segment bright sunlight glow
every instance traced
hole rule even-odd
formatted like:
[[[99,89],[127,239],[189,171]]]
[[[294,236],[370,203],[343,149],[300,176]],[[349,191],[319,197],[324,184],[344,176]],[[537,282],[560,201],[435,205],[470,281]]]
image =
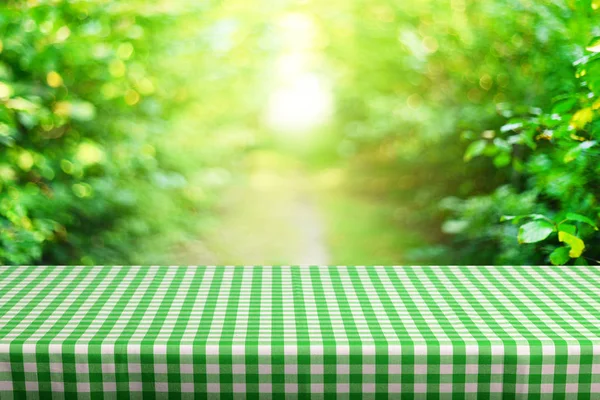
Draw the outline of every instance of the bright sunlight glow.
[[[310,73],[306,73],[297,77],[293,80],[284,86],[280,87],[273,92],[269,100],[267,121],[268,125],[277,131],[284,133],[298,133],[307,132],[312,129],[325,122],[329,117],[331,110],[331,98],[329,90],[320,80],[318,76]]]
[[[315,128],[327,121],[331,113],[332,107],[331,91],[324,77],[314,72],[311,64],[314,60],[314,48],[316,37],[315,23],[309,15],[298,13],[290,13],[282,17],[278,25],[283,41],[283,47],[276,63],[274,86],[269,97],[266,113],[266,124],[277,133],[288,136],[292,135],[297,137],[307,135]]]

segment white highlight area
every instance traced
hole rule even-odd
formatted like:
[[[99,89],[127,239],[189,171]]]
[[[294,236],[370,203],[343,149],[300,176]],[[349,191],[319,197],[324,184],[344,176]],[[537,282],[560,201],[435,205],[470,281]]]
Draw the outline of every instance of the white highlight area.
[[[330,84],[324,73],[318,73],[322,68],[322,61],[315,50],[321,43],[318,28],[312,16],[301,13],[288,13],[280,16],[277,27],[281,41],[280,53],[275,63],[274,73],[265,112],[265,122],[275,133],[283,136],[299,138],[308,138],[313,130],[326,122],[331,116],[333,104]]]
[[[268,105],[267,118],[268,125],[275,130],[282,133],[300,133],[307,132],[327,121],[332,111],[332,101],[330,89],[315,74],[304,73],[298,75],[275,89],[271,94]]]

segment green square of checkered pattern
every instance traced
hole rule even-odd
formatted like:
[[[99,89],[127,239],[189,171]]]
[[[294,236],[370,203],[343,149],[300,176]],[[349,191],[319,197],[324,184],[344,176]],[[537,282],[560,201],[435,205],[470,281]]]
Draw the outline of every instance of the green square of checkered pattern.
[[[600,398],[600,270],[595,267],[464,267],[442,266],[420,267],[271,267],[267,266],[245,267],[23,267],[0,267],[0,398],[105,398],[113,396],[160,398],[234,397],[267,398],[281,394],[302,398],[386,397],[477,398]]]

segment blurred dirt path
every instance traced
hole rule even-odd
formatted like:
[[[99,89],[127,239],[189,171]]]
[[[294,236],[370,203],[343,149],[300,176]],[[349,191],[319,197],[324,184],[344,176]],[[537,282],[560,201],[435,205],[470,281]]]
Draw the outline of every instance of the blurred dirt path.
[[[326,245],[323,221],[314,199],[314,191],[309,178],[296,161],[270,152],[260,152],[247,159],[248,178],[224,194],[218,210],[220,221],[217,227],[204,236],[203,241],[194,241],[186,244],[177,255],[179,264],[200,265],[204,264],[231,265],[324,265],[329,262],[330,256]]]

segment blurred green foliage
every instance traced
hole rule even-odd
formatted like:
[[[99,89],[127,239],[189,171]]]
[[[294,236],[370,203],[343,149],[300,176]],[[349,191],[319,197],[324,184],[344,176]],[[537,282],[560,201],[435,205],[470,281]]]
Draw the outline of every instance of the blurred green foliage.
[[[0,263],[23,264],[173,263],[166,248],[215,224],[214,205],[222,201],[221,189],[237,182],[247,150],[278,145],[263,121],[269,94],[277,84],[277,62],[292,71],[300,65],[294,57],[279,59],[289,38],[282,38],[282,26],[299,19],[279,18],[291,12],[306,16],[317,28],[308,51],[301,42],[299,53],[307,56],[307,64],[330,81],[335,113],[309,140],[300,135],[287,144],[319,167],[342,171],[353,196],[338,193],[323,202],[338,210],[329,216],[341,229],[330,244],[339,254],[347,238],[370,248],[345,252],[349,258],[381,247],[382,259],[393,264],[396,255],[386,249],[404,246],[402,263],[451,264],[558,264],[595,262],[600,259],[599,233],[600,111],[600,2],[596,0],[458,0],[398,2],[387,0],[261,2],[58,0],[11,0],[0,3]],[[363,218],[343,219],[370,198]]]
[[[598,200],[600,182],[598,178],[600,153],[596,146],[600,128],[598,113],[600,106],[600,46],[596,46],[599,38],[593,38],[585,48],[585,52],[571,64],[575,67],[576,85],[553,93],[551,104],[541,108],[534,108],[525,113],[516,112],[506,107],[504,114],[507,118],[506,124],[470,144],[465,155],[468,159],[480,155],[492,158],[497,168],[510,168],[516,176],[516,188],[519,199],[529,198],[531,203],[526,215],[502,215],[500,219],[520,226],[517,234],[518,242],[536,250],[536,257],[531,258],[535,263],[548,260],[554,264],[600,262],[600,252],[596,245],[599,239],[597,223],[600,216],[600,207]],[[464,215],[463,202],[456,210],[460,218]],[[512,212],[516,210],[502,207],[499,212]],[[498,195],[506,187],[496,190],[494,195]],[[515,259],[530,262],[517,256]]]
[[[245,42],[224,44],[224,35],[214,35],[224,20],[211,14],[213,3],[82,0],[73,1],[4,1],[0,7],[0,263],[18,264],[47,263],[51,264],[156,262],[155,243],[147,240],[158,237],[164,249],[171,233],[191,228],[190,221],[208,221],[207,210],[217,197],[217,190],[229,177],[227,170],[231,165],[222,160],[249,144],[248,133],[235,128],[248,114],[248,99],[240,96],[230,102],[229,124],[220,124],[219,141],[205,131],[216,124],[226,111],[218,102],[227,99],[222,97],[200,111],[199,103],[210,98],[211,92],[198,90],[204,82],[216,79],[215,75],[231,73],[232,68],[222,67],[230,56],[252,68],[248,60],[254,53],[244,50]],[[212,90],[248,91],[242,78],[212,85]],[[199,69],[214,72],[198,74]],[[205,14],[213,19],[200,20]]]
[[[600,185],[597,177],[600,151],[596,141],[600,132],[598,91],[600,86],[600,22],[598,1],[455,0],[438,2],[419,1],[415,2],[362,1],[338,3],[319,14],[331,40],[327,49],[338,75],[338,154],[352,172],[352,187],[370,196],[390,198],[409,210],[398,224],[399,231],[428,239],[409,254],[409,262],[455,264],[528,264],[583,262],[600,260],[598,225]],[[501,217],[528,215],[528,219],[505,217],[513,222],[501,222]]]
[[[54,2],[9,2],[0,7],[1,54],[0,59],[0,261],[6,263],[93,263],[111,259],[126,260],[133,242],[153,229],[146,220],[137,216],[149,202],[141,198],[140,186],[154,177],[169,175],[159,164],[152,136],[166,127],[165,118],[178,103],[177,93],[157,85],[156,72],[146,58],[156,56],[152,46],[161,46],[160,36],[170,20],[160,13],[141,14],[132,4],[126,6],[100,1]]]

